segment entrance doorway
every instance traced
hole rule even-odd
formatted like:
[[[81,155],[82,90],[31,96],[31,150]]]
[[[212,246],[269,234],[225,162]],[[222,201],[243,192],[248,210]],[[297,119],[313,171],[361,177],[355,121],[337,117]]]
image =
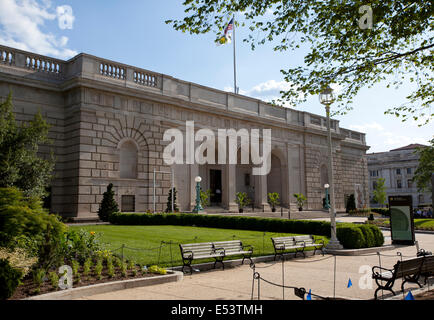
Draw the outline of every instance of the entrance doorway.
[[[211,193],[210,202],[211,206],[220,206],[222,201],[222,171],[220,170],[215,170],[211,169],[210,172],[210,187]]]

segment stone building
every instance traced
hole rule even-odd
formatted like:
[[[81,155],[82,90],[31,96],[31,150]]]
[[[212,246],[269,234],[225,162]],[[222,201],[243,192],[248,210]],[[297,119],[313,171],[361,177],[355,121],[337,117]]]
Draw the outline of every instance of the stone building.
[[[328,158],[326,120],[323,116],[271,105],[256,99],[203,86],[128,65],[81,53],[67,61],[60,60],[7,47],[0,46],[0,99],[4,100],[11,90],[17,120],[29,120],[39,110],[51,125],[50,136],[54,142],[52,146],[44,147],[41,152],[46,153],[53,149],[57,160],[51,188],[51,211],[79,219],[95,217],[104,191],[110,182],[114,184],[117,200],[122,210],[140,212],[155,209],[160,211],[165,209],[173,175],[164,172],[174,172],[173,179],[178,192],[177,204],[182,211],[192,211],[195,198],[195,176],[202,176],[202,189],[212,189],[212,204],[225,210],[236,211],[235,195],[238,190],[248,192],[258,210],[268,210],[267,192],[279,192],[282,206],[295,209],[295,199],[292,194],[301,192],[307,196],[306,210],[322,209],[323,185],[328,181],[327,162]],[[207,128],[216,132],[218,128],[248,129],[272,129],[272,141],[271,172],[265,176],[251,175],[251,164],[236,165],[186,164],[167,165],[163,160],[163,150],[170,143],[162,138],[167,129],[176,128],[185,133],[186,121],[194,121],[195,129]],[[336,208],[343,210],[345,196],[353,193],[357,184],[363,191],[363,202],[368,203],[368,178],[365,137],[363,133],[340,128],[338,120],[331,120],[336,188]]]
[[[410,145],[384,152],[373,153],[367,154],[369,174],[369,186],[371,207],[380,206],[373,202],[373,192],[379,178],[385,178],[386,196],[403,195],[412,195],[413,207],[419,207],[430,206],[432,202],[430,192],[426,192],[422,193],[418,192],[416,184],[412,181],[419,162],[419,155],[415,152],[417,147],[426,147],[419,144],[410,144]]]

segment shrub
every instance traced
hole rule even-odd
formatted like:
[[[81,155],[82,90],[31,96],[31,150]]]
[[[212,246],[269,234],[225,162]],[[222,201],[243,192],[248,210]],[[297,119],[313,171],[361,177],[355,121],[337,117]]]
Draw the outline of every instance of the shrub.
[[[358,249],[364,247],[365,242],[366,243],[364,235],[361,229],[353,226],[351,225],[341,225],[336,229],[337,237],[345,249]]]
[[[210,205],[211,191],[212,193],[211,189],[205,190],[207,191],[202,191],[202,189],[200,189],[200,194],[201,204],[204,208]]]
[[[79,267],[80,266],[78,261],[74,260],[71,261],[72,266],[71,266],[73,274],[73,276],[77,276],[78,275]]]
[[[37,285],[37,289],[34,291],[39,293],[41,285],[43,284],[45,275],[46,275],[46,271],[43,269],[42,268],[38,268],[33,271],[33,282]]]
[[[307,199],[302,193],[294,193],[293,195],[296,199],[298,208],[302,208],[304,204]]]
[[[171,188],[168,195],[167,202],[166,213],[171,212],[172,212],[172,191],[173,193],[173,212],[179,212],[179,209],[177,205],[177,191],[175,187],[173,189]]]
[[[20,281],[23,275],[21,271],[16,269],[12,267],[6,259],[0,259],[0,300],[5,300],[11,297],[20,283]]]
[[[21,248],[10,249],[6,248],[0,248],[0,259],[7,260],[12,267],[21,271],[23,276],[23,277],[27,275],[31,269],[31,267],[35,265],[38,260],[38,257],[32,257],[25,249]]]
[[[110,183],[107,188],[106,192],[104,192],[102,201],[101,201],[98,213],[99,218],[103,221],[108,221],[111,214],[115,212],[119,211],[118,205],[114,198],[113,184],[111,183]]]
[[[84,276],[88,276],[90,272],[92,265],[92,260],[89,258],[87,258],[84,263],[83,266],[83,274]]]
[[[239,209],[242,209],[247,206],[251,203],[251,198],[250,200],[247,194],[248,193],[242,192],[237,192],[235,201],[238,205]]]
[[[158,267],[157,265],[153,265],[148,268],[148,272],[152,273],[163,274],[161,275],[167,274],[167,272],[165,268]]]
[[[373,247],[378,247],[384,245],[384,237],[380,229],[373,225],[360,225],[345,223],[337,225],[337,237],[345,249],[355,249]]]
[[[67,261],[72,263],[72,261],[77,260],[82,263],[89,258],[95,257],[101,250],[101,246],[99,238],[99,234],[92,231],[91,232],[81,229],[79,230],[68,230],[65,235],[65,240],[63,248],[63,256]]]
[[[94,270],[98,280],[100,280],[102,277],[102,273],[103,267],[102,260],[100,259],[98,259],[95,266]]]
[[[40,267],[47,269],[54,264],[60,262],[61,258],[60,252],[66,226],[60,222],[58,217],[49,213],[43,209],[40,201],[30,198],[25,198],[22,192],[15,188],[0,188],[0,246],[11,248],[18,247],[21,241],[26,244],[26,249],[34,255],[39,257],[38,263]]]
[[[275,209],[275,206],[279,204],[279,193],[275,192],[271,193],[268,193],[268,202],[272,208],[273,209]]]
[[[59,277],[57,273],[52,271],[51,273],[50,271],[48,277],[53,288],[57,290],[59,283]]]

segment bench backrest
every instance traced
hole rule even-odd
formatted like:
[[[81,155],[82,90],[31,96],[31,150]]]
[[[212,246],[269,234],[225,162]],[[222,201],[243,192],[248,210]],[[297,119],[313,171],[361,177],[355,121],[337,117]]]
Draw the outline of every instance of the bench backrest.
[[[274,246],[284,245],[286,246],[290,246],[295,245],[294,238],[295,237],[290,236],[288,237],[277,237],[271,238],[272,241]]]
[[[413,275],[419,273],[421,270],[422,264],[424,261],[424,257],[416,257],[418,258],[407,259],[409,260],[398,261],[396,265],[394,266],[395,272],[395,277],[399,278],[401,277]]]
[[[234,252],[237,252],[242,251],[242,242],[239,240],[232,240],[230,241],[225,241],[213,242],[214,248],[217,249],[223,248],[224,249],[226,254]]]
[[[434,255],[424,256],[424,260],[422,268],[422,272],[425,273],[429,272],[434,273]]]
[[[294,236],[294,241],[297,242],[302,241],[306,243],[306,244],[310,244],[315,243],[315,240],[313,236],[311,235],[303,235],[299,236]]]
[[[194,255],[204,255],[212,253],[214,250],[213,243],[211,242],[207,242],[209,243],[202,243],[184,244],[180,244],[180,248],[182,253],[189,251],[193,252]]]

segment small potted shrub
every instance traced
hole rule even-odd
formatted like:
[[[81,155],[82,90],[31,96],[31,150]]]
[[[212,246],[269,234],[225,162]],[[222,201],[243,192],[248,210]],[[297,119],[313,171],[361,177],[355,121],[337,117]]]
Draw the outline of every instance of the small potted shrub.
[[[303,206],[304,204],[307,199],[302,193],[296,193],[292,195],[296,198],[297,204],[299,211],[301,211],[303,210]]]
[[[275,206],[279,204],[279,194],[275,192],[273,193],[268,193],[268,201],[270,205],[272,208],[272,212],[275,212],[276,210]]]
[[[243,208],[251,203],[251,201],[248,197],[247,193],[243,192],[237,192],[236,195],[236,199],[235,201],[238,205],[239,209],[239,213],[243,213]]]

